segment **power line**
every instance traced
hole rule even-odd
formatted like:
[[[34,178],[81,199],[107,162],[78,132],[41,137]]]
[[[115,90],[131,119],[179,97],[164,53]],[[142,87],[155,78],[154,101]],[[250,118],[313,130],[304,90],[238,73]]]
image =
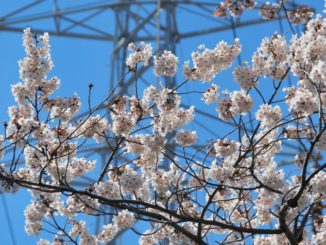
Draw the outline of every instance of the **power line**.
[[[3,205],[6,218],[7,222],[10,235],[12,243],[12,245],[16,245],[17,244],[15,238],[12,224],[11,219],[9,213],[9,211],[6,200],[3,193],[0,193],[0,197],[1,195]]]

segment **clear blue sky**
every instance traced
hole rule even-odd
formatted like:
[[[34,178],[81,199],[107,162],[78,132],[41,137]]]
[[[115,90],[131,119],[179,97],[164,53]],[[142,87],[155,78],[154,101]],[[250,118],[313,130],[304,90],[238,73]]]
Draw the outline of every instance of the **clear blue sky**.
[[[94,90],[94,101],[98,101],[106,95],[109,81],[110,55],[112,51],[111,44],[103,41],[92,41],[51,36],[52,55],[55,66],[51,74],[59,77],[63,83],[57,95],[70,96],[73,92],[77,92],[85,101],[88,89],[88,83],[91,82],[95,85]],[[15,104],[10,92],[10,85],[19,81],[18,66],[17,61],[24,57],[24,51],[22,45],[20,33],[0,32],[0,82],[1,86],[0,93],[0,121],[8,119],[6,113],[8,106]],[[38,239],[34,237],[27,236],[24,232],[24,217],[23,213],[30,200],[30,195],[25,191],[20,191],[14,195],[4,195],[8,208],[15,236],[16,244],[34,244]],[[275,31],[279,31],[279,26],[277,22],[238,29],[237,32],[243,46],[243,51],[241,55],[242,60],[250,60],[251,55],[258,45],[263,37],[272,35]],[[224,31],[216,34],[190,39],[180,44],[177,49],[177,55],[179,55],[181,61],[179,65],[181,69],[183,60],[190,59],[190,52],[195,49],[199,44],[203,43],[210,47],[214,47],[217,41],[224,40],[232,42],[233,36],[232,31]],[[0,244],[7,245],[12,244],[7,223],[3,199],[0,199],[0,226],[1,230],[0,239]],[[223,88],[238,89],[237,85],[233,80],[230,70],[221,74],[213,81]],[[180,15],[184,20],[178,24],[180,29],[190,29],[196,26],[205,25],[205,22],[197,22],[181,10]],[[8,8],[14,8],[22,3],[19,1],[11,1],[7,0],[0,3],[0,16],[8,12]],[[324,1],[318,0],[316,1],[311,1],[316,9],[321,9]],[[189,104],[195,103],[199,97],[195,97],[187,98],[185,102]],[[206,126],[211,127],[215,125],[215,121],[207,121]],[[284,30],[289,30],[287,23],[283,20]],[[211,114],[216,114],[214,107],[209,108]],[[48,9],[52,9],[52,1],[48,1]],[[199,130],[203,130],[194,125],[193,128]],[[38,28],[42,28],[42,24],[38,24]],[[44,24],[44,28],[47,28],[47,24]],[[33,29],[33,24],[25,24],[30,25]],[[4,131],[1,129],[0,134]]]

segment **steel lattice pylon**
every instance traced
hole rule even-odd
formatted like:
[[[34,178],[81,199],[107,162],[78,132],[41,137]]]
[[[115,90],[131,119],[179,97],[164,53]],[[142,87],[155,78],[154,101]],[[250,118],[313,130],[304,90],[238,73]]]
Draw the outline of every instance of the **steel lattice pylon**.
[[[0,31],[19,32],[28,25],[33,26],[33,32],[38,33],[48,32],[51,35],[112,42],[114,46],[111,61],[111,82],[121,78],[126,68],[125,66],[126,48],[129,42],[148,41],[157,41],[159,49],[169,49],[174,51],[177,44],[181,40],[211,34],[236,28],[265,23],[271,20],[264,20],[258,17],[234,22],[232,18],[218,19],[211,14],[216,6],[216,1],[182,0],[174,1],[176,0],[131,0],[73,1],[74,2],[59,0],[48,1],[42,0],[36,0],[27,4],[23,4],[18,8],[12,10],[0,17]],[[197,30],[179,30],[178,28],[186,13],[197,17],[198,22],[206,20],[211,22],[210,26],[206,23]],[[104,24],[96,22],[96,18],[109,14],[109,22]]]
[[[24,28],[29,25],[33,27],[33,32],[40,33],[47,32],[51,35],[80,39],[98,40],[112,43],[113,49],[111,56],[109,90],[114,87],[113,81],[118,81],[127,70],[125,63],[127,55],[127,46],[129,42],[149,41],[156,42],[157,52],[167,49],[175,53],[177,45],[183,40],[230,30],[234,36],[237,28],[266,23],[275,20],[264,20],[255,15],[252,19],[247,18],[243,20],[230,18],[218,19],[212,15],[218,1],[184,0],[111,0],[94,1],[88,0],[82,1],[50,0],[35,0],[26,4],[22,2],[20,6],[10,10],[0,18],[0,32],[16,32],[21,33]],[[109,147],[101,145],[90,145],[82,148],[80,152],[84,155],[97,153],[101,155],[104,163]],[[194,21],[205,21],[205,25],[201,25],[199,29],[179,29],[185,15],[190,15],[198,19]],[[122,82],[115,94],[120,95],[127,93],[131,88],[133,79],[129,78]],[[218,118],[205,111],[196,109],[196,113],[219,120]],[[142,76],[149,68],[143,67],[138,70],[138,76]],[[80,182],[75,183],[85,187],[90,180],[85,178]],[[107,16],[109,22],[105,23],[95,20]],[[287,1],[288,7],[295,6],[295,1]],[[100,220],[98,219],[96,229],[99,229]],[[172,80],[168,83],[172,86],[176,82]],[[280,15],[279,19],[285,17]]]
[[[120,79],[126,70],[125,60],[127,53],[126,48],[129,42],[149,41],[157,43],[158,50],[168,49],[175,52],[177,44],[182,40],[229,30],[233,30],[236,28],[265,23],[271,21],[262,19],[257,16],[252,19],[247,19],[241,22],[238,18],[235,22],[232,18],[219,19],[213,16],[212,13],[216,5],[216,1],[184,0],[133,0],[111,0],[93,1],[89,0],[72,2],[60,0],[47,1],[43,0],[36,0],[12,10],[0,17],[0,31],[15,32],[21,33],[24,28],[29,25],[33,27],[33,32],[38,33],[48,32],[50,35],[103,41],[107,41],[113,43],[113,50],[111,56],[110,81],[116,81]],[[197,16],[196,22],[201,22],[205,20],[205,25],[201,25],[197,30],[192,28],[188,30],[178,28],[186,15]],[[123,94],[127,90],[132,80],[127,80],[120,87],[119,94]],[[106,14],[109,17],[108,24],[95,20]],[[139,69],[139,74],[142,75],[147,69]],[[113,83],[111,82],[109,88],[112,88]],[[286,4],[291,5],[290,1]]]

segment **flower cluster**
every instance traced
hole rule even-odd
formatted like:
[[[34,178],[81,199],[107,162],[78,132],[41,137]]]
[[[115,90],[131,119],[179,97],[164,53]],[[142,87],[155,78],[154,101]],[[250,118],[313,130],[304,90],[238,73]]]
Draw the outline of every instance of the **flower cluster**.
[[[261,45],[257,50],[252,57],[253,69],[253,73],[257,76],[271,76],[277,80],[281,80],[285,76],[287,68],[286,64],[286,60],[289,50],[289,48],[284,37],[278,34],[274,34],[271,38],[267,38],[263,39]]]
[[[324,172],[319,172],[313,180],[312,179],[311,185],[312,191],[316,194],[320,194],[324,196],[326,196],[326,183],[325,179],[326,177],[326,173]]]
[[[104,225],[102,230],[98,235],[97,233],[97,237],[100,242],[107,243],[113,240],[117,234],[119,230],[116,225],[111,224],[107,224],[109,225]]]
[[[77,131],[76,129],[76,134],[77,136],[81,136],[85,138],[93,138],[98,142],[104,139],[106,135],[110,128],[110,126],[106,118],[101,117],[100,115],[99,115],[88,117],[86,121],[82,121],[78,127]]]
[[[269,2],[265,2],[260,4],[255,0],[224,0],[216,6],[215,11],[214,9],[213,15],[217,17],[224,17],[228,15],[235,17],[240,17],[245,10],[252,10],[258,7],[259,12],[260,16],[264,19],[274,19],[278,17],[281,10],[285,10],[291,24],[295,24],[306,23],[312,17],[314,13],[313,9],[308,6],[304,4],[301,4],[297,6],[285,6],[284,4],[288,0],[282,0],[282,4],[278,1],[273,3]]]
[[[281,110],[279,106],[277,106],[273,107],[267,104],[262,104],[259,109],[256,113],[256,119],[261,122],[262,126],[269,127],[275,126],[280,121],[281,117]]]
[[[251,95],[246,94],[244,90],[239,90],[241,91],[236,91],[232,92],[230,96],[232,103],[231,111],[236,114],[246,114],[250,111],[253,104],[253,99],[249,96]]]
[[[218,139],[214,144],[214,149],[216,153],[216,156],[222,157],[226,157],[231,155],[235,153],[235,152],[239,150],[239,143],[235,141],[231,141],[228,139]]]
[[[290,53],[289,51],[288,61],[291,67],[292,72],[300,78],[298,79],[310,80],[316,83],[320,83],[325,81],[326,76],[324,66],[326,61],[325,32],[326,27],[326,23],[325,19],[318,15],[316,19],[309,21],[307,25],[307,31],[299,37],[295,36],[291,39]]]
[[[150,44],[147,44],[143,42],[141,42],[139,47],[137,46],[133,43],[129,43],[128,48],[132,53],[127,57],[126,64],[129,68],[129,69],[133,70],[135,69],[137,64],[141,62],[144,66],[148,66],[148,62],[152,55],[152,48]]]
[[[99,196],[110,199],[118,198],[120,194],[119,187],[119,186],[117,183],[110,180],[108,180],[108,181],[96,183],[94,186],[94,192]]]
[[[27,206],[24,213],[25,215],[25,230],[27,234],[39,235],[39,233],[42,227],[42,218],[44,217],[46,210],[45,205],[40,201],[33,201],[32,203]]]
[[[325,233],[326,227],[326,215],[319,217],[315,220],[314,224],[316,228],[316,234],[313,234],[312,239],[312,243],[315,244],[322,245],[324,242],[326,238],[326,231]]]
[[[275,3],[266,2],[266,3],[261,5],[259,8],[259,13],[262,17],[264,19],[274,19],[278,17],[278,12],[280,11],[281,7],[279,4]]]
[[[197,139],[197,135],[195,131],[190,131],[180,130],[176,135],[175,140],[179,145],[184,146],[189,146],[193,145],[196,141]]]
[[[155,56],[154,57],[154,74],[157,76],[163,75],[166,76],[175,76],[175,75],[177,71],[177,67],[178,59],[171,51],[165,50],[159,57]]]
[[[225,0],[218,4],[214,12],[214,16],[220,17],[224,17],[228,14],[235,17],[240,17],[242,14],[244,10],[248,10],[253,9],[256,5],[256,0],[236,0],[238,1],[230,0]]]
[[[244,66],[244,67],[239,66],[233,71],[233,75],[236,82],[238,82],[242,90],[247,90],[257,85],[257,80],[255,80],[255,75],[253,71],[248,67]]]
[[[113,221],[114,225],[116,225],[119,230],[121,230],[132,227],[133,226],[135,222],[135,218],[133,213],[130,213],[130,212],[126,210],[122,210],[122,211],[117,214],[119,215],[114,216]]]
[[[94,236],[90,235],[88,230],[86,226],[86,222],[84,221],[74,221],[71,229],[69,233],[69,236],[72,237],[79,235],[80,235],[80,239],[79,244],[87,245],[86,244],[94,245],[98,244],[97,238]]]
[[[141,175],[134,170],[128,166],[122,171],[121,175],[119,178],[119,182],[121,187],[124,192],[130,192],[137,191],[143,184],[143,179]]]
[[[23,60],[19,61],[19,71],[21,80],[30,85],[20,90],[25,90],[26,96],[27,97],[32,100],[34,98],[27,95],[35,95],[31,93],[34,90],[39,87],[42,89],[49,90],[52,86],[52,90],[49,91],[49,93],[53,92],[59,84],[57,79],[51,80],[49,82],[44,80],[44,75],[48,73],[52,69],[53,65],[50,53],[49,35],[46,33],[37,40],[44,46],[36,45],[36,40],[32,33],[30,28],[26,28],[24,31],[23,42],[24,48],[25,46],[26,56]],[[42,85],[47,85],[43,89]],[[48,93],[44,95],[49,95]]]
[[[303,87],[299,87],[297,88],[292,88],[284,89],[284,91],[288,92],[287,101],[289,105],[288,110],[289,108],[289,111],[301,116],[307,116],[312,114],[316,111],[318,110],[318,98],[314,97],[314,93]]]
[[[207,91],[205,91],[204,95],[203,93],[203,97],[202,99],[206,104],[210,104],[215,102],[216,101],[218,96],[219,96],[218,87],[216,84],[212,84]]]
[[[192,53],[192,61],[194,66],[192,69],[190,66],[189,61],[186,61],[183,66],[183,73],[186,78],[190,80],[199,80],[204,82],[208,82],[212,81],[217,74],[222,71],[227,69],[233,64],[234,58],[240,54],[241,49],[240,44],[238,39],[235,39],[235,43],[232,45],[227,45],[227,43],[223,41],[219,42],[214,49],[209,49],[202,45],[198,46],[198,51]]]
[[[217,109],[219,116],[222,120],[227,121],[239,114],[245,114],[249,113],[253,104],[253,99],[243,90],[239,90],[241,91],[235,91],[230,94],[230,97],[223,98],[219,100],[219,103]]]
[[[289,18],[291,23],[295,24],[306,23],[312,18],[314,13],[313,9],[308,6],[304,4],[300,6],[292,11],[289,12]]]
[[[112,131],[117,135],[128,135],[139,119],[141,119],[142,113],[141,106],[138,101],[135,97],[131,98],[125,97],[121,97],[123,98],[116,98],[113,104],[110,108],[111,112],[112,124]]]

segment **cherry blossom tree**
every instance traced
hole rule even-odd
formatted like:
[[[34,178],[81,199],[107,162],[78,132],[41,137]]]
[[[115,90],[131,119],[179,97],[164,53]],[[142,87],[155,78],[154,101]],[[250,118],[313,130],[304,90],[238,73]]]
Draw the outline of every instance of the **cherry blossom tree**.
[[[130,53],[126,61],[129,69],[124,76],[133,76],[136,90],[133,96],[117,96],[115,92],[123,78],[103,101],[93,108],[90,102],[93,85],[89,84],[89,101],[86,114],[81,120],[72,120],[81,107],[78,95],[67,98],[52,96],[60,86],[60,78],[47,76],[53,65],[50,52],[49,37],[47,33],[37,38],[29,27],[24,30],[23,41],[27,56],[18,63],[21,82],[11,86],[16,104],[8,109],[10,120],[4,124],[4,132],[0,139],[0,157],[10,157],[10,163],[0,165],[0,187],[2,193],[14,193],[20,188],[27,188],[31,194],[31,201],[25,210],[25,231],[31,235],[39,236],[45,224],[50,224],[56,234],[51,242],[40,238],[38,245],[57,244],[91,244],[106,243],[112,240],[123,230],[131,229],[139,235],[139,244],[146,245],[168,241],[172,244],[231,244],[326,244],[326,217],[324,213],[326,190],[325,156],[326,142],[326,22],[319,14],[312,18],[312,12],[305,6],[288,16],[291,23],[307,22],[305,31],[289,40],[282,34],[275,34],[262,40],[260,45],[252,55],[252,60],[230,69],[241,50],[241,41],[236,38],[232,44],[221,41],[211,49],[202,45],[190,55],[193,60],[182,63],[183,80],[173,87],[150,85],[142,90],[137,81],[138,68],[142,66],[153,66],[153,73],[158,77],[176,77],[180,60],[169,50],[155,56],[150,43],[129,44]],[[185,96],[196,92],[181,93],[185,84],[198,83],[209,88],[202,91],[202,106],[216,107],[216,120],[222,120],[232,125],[232,129],[221,138],[201,139],[201,133],[187,129],[197,115],[195,106],[183,107],[181,101]],[[97,161],[80,157],[79,150],[88,141],[106,144],[110,150],[107,162],[101,167]],[[215,15],[223,16],[229,13],[237,16],[245,9],[254,7],[256,1],[237,1],[238,7],[228,4],[235,1],[225,1],[215,9]],[[234,91],[220,91],[219,86],[211,82],[219,73],[231,69],[235,81],[240,87]],[[99,234],[92,234],[86,222],[87,216],[112,216],[112,221],[103,226]],[[264,18],[270,18],[285,6],[265,4],[259,8]],[[95,181],[85,188],[75,186],[73,181],[87,174],[95,176]],[[279,157],[290,146],[295,146],[297,150],[295,157],[284,154]],[[147,228],[140,231],[133,228],[136,222],[143,222]],[[295,85],[288,87],[285,81],[290,75],[295,81]],[[270,83],[273,90],[263,91],[264,83]],[[176,153],[171,146],[171,134],[174,148],[181,149],[182,154]],[[281,165],[285,161],[293,162],[288,166]]]

